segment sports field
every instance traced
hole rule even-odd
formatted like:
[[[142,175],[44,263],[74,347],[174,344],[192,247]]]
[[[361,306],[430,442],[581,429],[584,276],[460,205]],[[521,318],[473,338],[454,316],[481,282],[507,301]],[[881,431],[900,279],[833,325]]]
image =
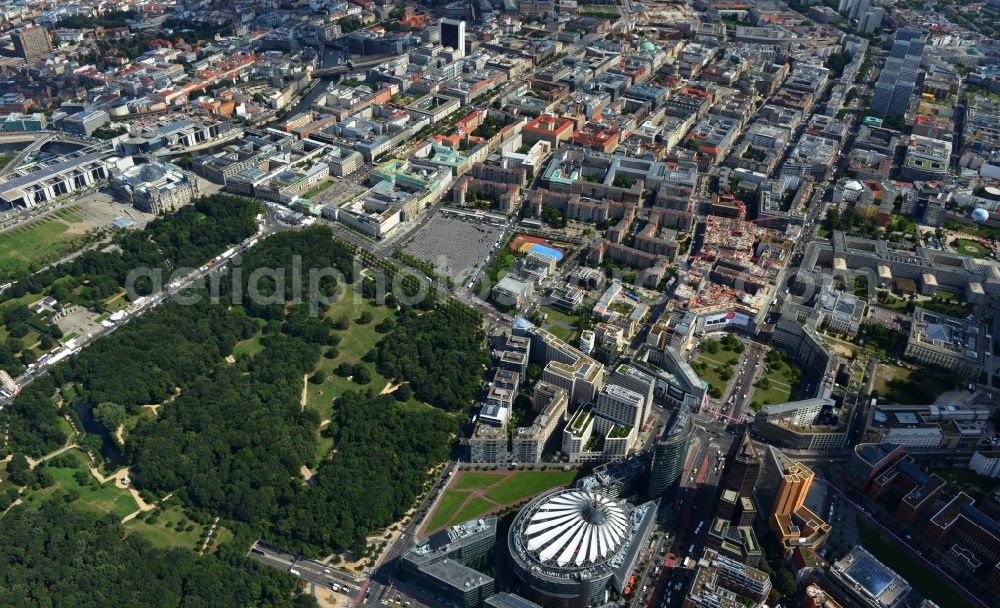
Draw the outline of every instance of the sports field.
[[[557,262],[561,262],[566,253],[572,246],[567,243],[557,242],[542,238],[530,236],[522,234],[516,234],[511,241],[511,247],[512,251],[523,254],[526,254],[530,252],[543,253],[555,256],[557,258]]]
[[[505,471],[489,472],[459,471],[440,500],[426,525],[425,532],[431,532],[450,525],[455,525],[524,501],[544,491],[569,484],[576,477],[577,471],[525,471],[511,472]]]

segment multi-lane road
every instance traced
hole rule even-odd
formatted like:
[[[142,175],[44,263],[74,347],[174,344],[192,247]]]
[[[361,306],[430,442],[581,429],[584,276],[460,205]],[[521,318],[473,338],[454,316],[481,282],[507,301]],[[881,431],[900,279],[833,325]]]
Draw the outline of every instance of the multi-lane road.
[[[363,581],[315,560],[306,559],[301,556],[287,553],[258,541],[250,549],[248,556],[270,567],[290,572],[302,579],[325,588],[343,590],[344,595],[351,595],[359,590]]]
[[[718,414],[736,423],[744,422],[744,413],[748,404],[752,402],[756,382],[765,367],[765,359],[768,349],[757,342],[744,340],[745,348],[737,364],[735,375],[726,388],[723,394]]]
[[[726,425],[706,412],[697,415],[690,446],[676,493],[661,501],[661,520],[664,534],[649,551],[649,560],[638,575],[629,604],[638,607],[645,599],[648,606],[663,606],[666,599],[670,595],[669,607],[679,605],[684,595],[675,586],[685,581],[690,572],[676,566],[686,558],[701,555],[714,512],[714,505],[723,468],[720,464],[720,457],[728,454],[733,438]]]
[[[410,520],[379,556],[374,570],[366,570],[361,577],[356,577],[316,560],[305,559],[301,556],[288,553],[259,541],[252,546],[248,555],[265,565],[290,573],[311,584],[336,591],[350,597],[353,604],[358,605],[374,606],[382,604],[384,600],[399,597],[404,598],[397,604],[418,608],[422,605],[415,591],[393,590],[393,586],[399,584],[392,579],[398,558],[415,544],[415,539],[424,520],[456,469],[457,463],[451,462],[441,470],[418,506]]]
[[[218,257],[214,260],[182,277],[175,279],[157,293],[135,301],[122,319],[110,326],[103,326],[92,334],[75,337],[74,351],[76,352],[94,342],[109,335],[133,319],[140,317],[172,297],[192,287],[204,285],[204,280],[211,274],[221,272],[233,257],[257,245],[261,240],[282,229],[271,213],[264,215],[260,222],[258,232],[232,248],[232,254],[224,259]],[[44,363],[30,369],[14,380],[20,391],[40,377],[48,373],[50,366]],[[0,409],[6,404],[9,400],[0,400]]]
[[[425,519],[432,507],[447,485],[457,467],[457,463],[451,461],[438,475],[416,509],[408,524],[404,526],[401,532],[386,548],[378,559],[377,568],[373,576],[369,579],[364,602],[376,605],[392,586],[392,574],[396,567],[398,558],[415,544],[416,537]]]

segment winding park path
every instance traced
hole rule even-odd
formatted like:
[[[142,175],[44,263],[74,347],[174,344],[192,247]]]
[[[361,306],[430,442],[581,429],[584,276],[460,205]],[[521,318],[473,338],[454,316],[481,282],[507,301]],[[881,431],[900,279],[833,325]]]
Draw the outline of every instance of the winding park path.
[[[127,490],[135,501],[139,509],[123,517],[120,523],[125,523],[136,517],[141,513],[153,510],[157,505],[147,503],[133,486],[129,480],[129,469],[124,467],[107,476],[102,475],[95,467],[90,467],[91,474],[102,485],[112,480],[117,488]],[[172,495],[168,495],[162,500],[166,501]]]
[[[201,546],[198,551],[199,556],[203,556],[208,547],[217,531],[219,521],[220,517],[216,516],[213,521],[209,529]]]
[[[138,506],[137,510],[123,517],[120,523],[125,523],[141,513],[155,509],[156,505],[147,503],[129,481],[129,469],[125,467],[121,468],[109,475],[105,476],[94,465],[93,459],[91,457],[91,466],[87,467],[91,475],[102,485],[112,481],[118,489],[127,490]],[[42,463],[57,457],[73,449],[80,449],[89,457],[90,455],[71,439],[67,444],[55,450],[36,459],[26,457],[29,467],[33,469]],[[13,457],[9,455],[0,462],[1,463],[7,462]],[[168,495],[163,500],[169,499],[172,495]],[[19,499],[13,504],[19,504]]]

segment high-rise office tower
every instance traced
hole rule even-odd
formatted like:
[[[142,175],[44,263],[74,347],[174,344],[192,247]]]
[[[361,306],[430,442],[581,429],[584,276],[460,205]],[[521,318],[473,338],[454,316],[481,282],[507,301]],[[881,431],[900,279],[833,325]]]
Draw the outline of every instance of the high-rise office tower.
[[[758,478],[762,462],[761,452],[749,438],[749,433],[744,431],[740,441],[734,442],[733,448],[727,456],[727,463],[720,483],[721,489],[735,491],[740,497],[750,497]]]
[[[26,60],[48,52],[52,50],[51,39],[46,29],[42,27],[34,26],[28,26],[12,31],[10,35],[13,42],[16,54]]]
[[[681,476],[685,463],[693,429],[693,422],[691,412],[684,406],[680,406],[669,421],[660,437],[655,441],[647,493],[649,497],[655,499],[663,496],[670,490],[675,488]]]
[[[748,523],[752,523],[755,512],[752,508],[750,500],[758,478],[762,461],[761,450],[750,440],[748,432],[744,432],[740,438],[733,442],[727,457],[726,467],[720,479],[717,494],[717,516],[729,521],[742,521],[749,517]]]
[[[854,0],[851,4],[848,15],[850,19],[860,19],[860,15],[864,14],[871,6],[870,0]]]
[[[458,51],[464,58],[465,48],[465,33],[466,21],[447,19],[440,20],[440,40],[443,47],[450,47]]]
[[[799,510],[803,505],[814,478],[814,472],[801,463],[790,458],[772,446],[768,446],[756,485],[757,502],[760,512],[766,514],[767,520],[771,525],[777,516],[787,516]]]
[[[903,29],[898,31],[892,48],[875,86],[871,106],[872,113],[878,115],[892,115],[897,116],[905,114],[909,104],[917,78],[924,47],[923,33],[913,30]]]
[[[831,525],[807,507],[805,502],[815,476],[812,470],[803,464],[790,458],[772,446],[768,445],[755,489],[756,513],[761,523],[774,534],[787,550],[795,548],[819,548],[826,542],[832,529]]]
[[[858,29],[862,32],[868,34],[874,33],[881,25],[886,11],[881,7],[870,7],[866,12],[859,17],[859,22]]]

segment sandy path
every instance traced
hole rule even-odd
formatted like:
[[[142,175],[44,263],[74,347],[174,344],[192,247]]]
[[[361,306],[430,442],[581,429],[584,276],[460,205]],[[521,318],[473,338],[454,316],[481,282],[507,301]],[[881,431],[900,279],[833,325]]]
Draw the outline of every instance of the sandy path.
[[[70,450],[79,447],[74,443],[70,443],[50,453],[43,456],[37,460],[27,457],[26,458],[30,468],[35,468],[40,463],[56,457]]]
[[[156,505],[147,503],[133,486],[130,481],[127,485],[124,480],[129,478],[129,468],[122,468],[107,476],[103,476],[96,468],[90,467],[91,475],[103,485],[109,481],[113,481],[116,487],[120,489],[125,489],[129,491],[139,508],[138,510],[125,516],[121,521],[122,524],[133,519],[141,513],[152,510],[157,507]],[[165,500],[170,497],[168,496],[163,499]]]
[[[210,527],[207,535],[199,550],[199,555],[203,556],[207,548],[216,532],[218,523],[220,519],[217,515],[213,521]]]
[[[304,411],[308,398],[308,374],[303,375],[303,386],[301,394],[300,403],[301,411]]]

